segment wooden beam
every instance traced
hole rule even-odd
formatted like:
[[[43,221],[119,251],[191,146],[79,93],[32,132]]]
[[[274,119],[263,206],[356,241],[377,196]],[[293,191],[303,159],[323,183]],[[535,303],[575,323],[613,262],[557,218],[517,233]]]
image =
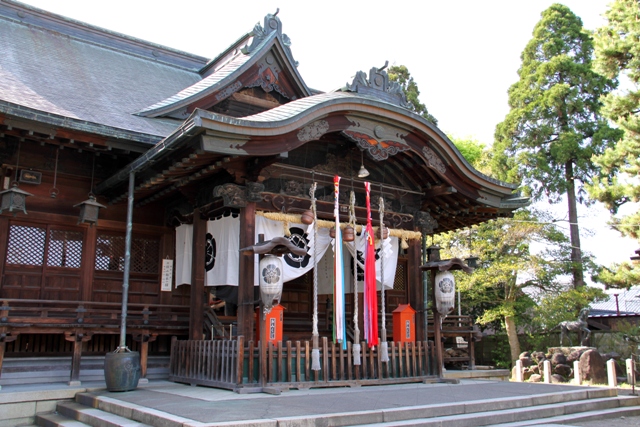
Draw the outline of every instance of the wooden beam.
[[[249,105],[254,106],[270,109],[277,107],[281,105],[278,101],[272,100],[264,99],[247,95],[243,93],[236,92],[228,98],[238,102]]]
[[[433,198],[446,195],[450,195],[458,192],[453,186],[447,185],[438,185],[440,186],[435,186],[430,189],[425,191],[425,199]]]
[[[415,336],[417,341],[425,340],[424,319],[426,314],[424,304],[424,294],[422,278],[422,271],[420,271],[421,259],[421,240],[409,240],[407,271],[408,277],[408,303],[416,310],[415,327]]]
[[[4,268],[6,257],[6,253],[8,245],[9,227],[9,220],[6,216],[4,217],[0,217],[0,280],[4,280]]]
[[[246,341],[253,337],[254,325],[254,262],[255,255],[251,254],[240,253],[239,270],[238,305],[237,311],[238,334],[244,336]],[[246,207],[240,209],[240,231],[239,242],[240,248],[251,246],[255,244],[255,220],[256,204],[253,202],[248,202]]]
[[[203,336],[204,308],[203,310],[204,298],[205,260],[205,254],[204,254],[206,234],[206,222],[201,216],[197,209],[193,217],[192,266],[191,279],[189,335],[191,340],[202,340]]]
[[[84,237],[83,251],[85,255],[83,258],[83,262],[81,271],[80,298],[83,301],[87,301],[92,299],[93,280],[94,278],[96,253],[97,227],[87,227]]]

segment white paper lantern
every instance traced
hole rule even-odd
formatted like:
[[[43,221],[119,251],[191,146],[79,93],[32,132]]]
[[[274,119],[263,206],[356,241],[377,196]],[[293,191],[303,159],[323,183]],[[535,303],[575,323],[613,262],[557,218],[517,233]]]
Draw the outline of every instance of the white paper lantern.
[[[283,268],[282,261],[278,256],[267,254],[259,261],[259,280],[261,299],[263,303],[265,313],[269,313],[274,305],[279,304],[281,297],[283,285]]]
[[[447,271],[448,272],[438,272],[435,276],[435,292],[436,306],[439,313],[443,315],[447,315],[454,309],[455,303],[455,282],[453,274]]]

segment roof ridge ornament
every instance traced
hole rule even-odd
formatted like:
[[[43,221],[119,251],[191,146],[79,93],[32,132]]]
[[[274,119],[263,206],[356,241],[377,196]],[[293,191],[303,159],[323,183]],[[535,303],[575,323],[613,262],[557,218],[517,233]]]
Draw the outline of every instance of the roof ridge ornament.
[[[241,49],[241,52],[246,55],[250,54],[257,49],[266,38],[275,32],[277,36],[281,39],[282,43],[287,51],[288,55],[293,59],[290,47],[291,45],[291,40],[286,34],[282,33],[282,23],[277,16],[279,12],[279,7],[274,14],[267,14],[264,19],[264,28],[258,21],[250,33],[252,37],[251,41]],[[298,67],[298,62],[294,60],[294,65]]]
[[[390,81],[386,69],[389,62],[385,60],[385,64],[380,68],[372,67],[369,72],[369,79],[367,79],[365,72],[361,71],[357,72],[351,84],[347,83],[345,91],[354,92],[361,94],[373,96],[388,102],[410,110],[412,106],[407,100],[403,90],[399,83],[394,81]]]

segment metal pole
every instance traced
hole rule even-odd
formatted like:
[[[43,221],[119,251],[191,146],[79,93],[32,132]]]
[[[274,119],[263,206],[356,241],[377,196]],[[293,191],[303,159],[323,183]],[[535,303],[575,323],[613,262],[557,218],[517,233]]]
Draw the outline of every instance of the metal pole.
[[[122,301],[120,335],[120,343],[117,352],[121,352],[126,350],[126,325],[127,311],[128,295],[130,271],[131,252],[132,218],[133,213],[134,191],[135,172],[129,172],[129,179],[128,200],[127,209],[127,219],[125,241],[124,268],[124,273],[122,291]]]

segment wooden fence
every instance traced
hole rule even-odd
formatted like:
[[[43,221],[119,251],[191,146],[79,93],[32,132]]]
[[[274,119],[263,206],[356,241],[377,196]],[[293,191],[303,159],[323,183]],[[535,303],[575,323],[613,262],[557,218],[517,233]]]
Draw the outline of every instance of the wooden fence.
[[[311,370],[311,343],[307,341],[269,343],[266,353],[267,363],[266,384],[260,384],[260,343],[252,341],[245,342],[242,336],[234,340],[222,340],[196,341],[190,340],[174,341],[172,346],[169,379],[173,381],[235,390],[262,386],[294,388],[299,388],[386,384],[416,382],[435,377],[435,358],[433,342],[400,343],[388,342],[389,362],[382,362],[379,357],[378,349],[369,349],[364,342],[361,346],[361,365],[353,365],[352,343],[348,342],[346,350],[340,345],[328,342],[327,338],[323,336],[320,348],[321,371]]]

